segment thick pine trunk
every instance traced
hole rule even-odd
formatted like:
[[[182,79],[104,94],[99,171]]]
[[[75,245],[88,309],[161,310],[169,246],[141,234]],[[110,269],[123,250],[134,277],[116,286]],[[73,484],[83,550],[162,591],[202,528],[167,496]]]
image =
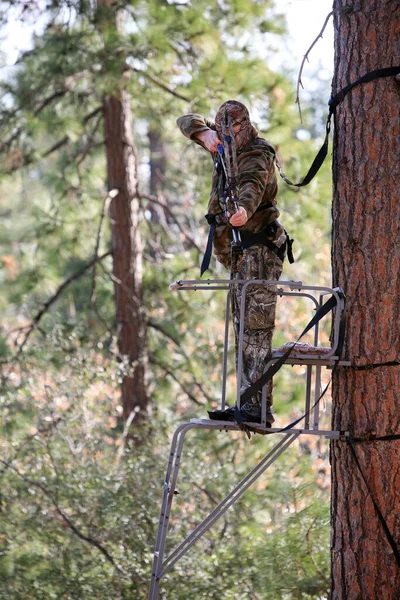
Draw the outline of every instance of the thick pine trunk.
[[[396,138],[399,134],[399,88],[393,77],[363,84],[351,91],[336,111],[333,163],[334,185],[332,259],[334,285],[342,285],[347,295],[347,331],[344,357],[355,365],[370,365],[400,359],[400,206],[399,197],[400,163]],[[347,444],[333,441],[331,449],[332,477],[332,600],[392,600],[399,598],[400,570]],[[335,16],[335,70],[334,93],[365,73],[376,69],[400,64],[396,34],[399,18],[399,2],[384,0],[335,0]],[[333,393],[333,429],[348,430],[357,438],[400,432],[400,366],[383,366],[367,370],[339,369],[334,378]],[[373,495],[395,539],[400,543],[400,441],[377,441],[356,444],[355,448]]]
[[[107,162],[108,190],[118,189],[118,194],[112,201],[110,207],[110,216],[112,240],[115,304],[119,355],[125,366],[127,371],[122,380],[123,418],[127,419],[132,411],[139,411],[135,423],[145,417],[148,401],[146,390],[146,326],[142,303],[142,250],[138,224],[139,211],[137,189],[137,161],[132,132],[129,95],[122,90],[118,95],[108,97],[104,102],[103,106]]]

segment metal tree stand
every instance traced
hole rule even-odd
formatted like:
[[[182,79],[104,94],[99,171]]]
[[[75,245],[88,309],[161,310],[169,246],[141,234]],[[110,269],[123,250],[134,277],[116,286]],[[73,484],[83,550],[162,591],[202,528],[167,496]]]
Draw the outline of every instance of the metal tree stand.
[[[193,419],[188,423],[179,426],[173,436],[165,479],[157,536],[154,552],[151,580],[148,600],[158,600],[161,580],[168,572],[191,547],[242,495],[277,459],[301,434],[317,435],[330,439],[339,439],[347,436],[348,432],[343,432],[319,429],[319,403],[321,379],[321,367],[332,368],[336,363],[347,366],[351,363],[342,360],[335,354],[339,343],[340,321],[344,308],[344,301],[337,289],[314,286],[304,286],[302,282],[261,280],[210,280],[206,281],[183,281],[175,282],[169,287],[173,290],[227,290],[222,378],[221,409],[225,409],[231,286],[236,285],[242,286],[237,373],[241,373],[246,292],[249,285],[274,286],[279,297],[289,296],[309,298],[313,303],[316,310],[321,306],[324,296],[335,296],[336,306],[332,326],[332,345],[329,350],[318,348],[318,322],[314,327],[314,350],[312,354],[302,355],[294,351],[284,364],[306,366],[306,384],[304,428],[266,428],[266,389],[263,388],[261,425],[250,423],[252,429],[265,434],[280,434],[281,438],[265,456],[181,543],[164,558],[172,502],[175,494],[185,436],[190,429],[203,429],[225,431],[238,431],[241,427],[234,422],[220,421],[205,419]],[[241,378],[237,377],[236,403],[240,408]],[[265,369],[274,363],[284,352],[274,352]],[[315,369],[314,386],[312,384],[313,369]],[[316,406],[312,406],[312,395]]]

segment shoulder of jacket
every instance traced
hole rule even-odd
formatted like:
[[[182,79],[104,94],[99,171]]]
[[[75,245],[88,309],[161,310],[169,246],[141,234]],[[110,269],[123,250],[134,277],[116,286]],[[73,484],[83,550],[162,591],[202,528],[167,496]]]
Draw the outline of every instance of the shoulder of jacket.
[[[258,137],[255,139],[254,146],[257,148],[264,149],[275,155],[275,150],[273,146],[263,138]]]

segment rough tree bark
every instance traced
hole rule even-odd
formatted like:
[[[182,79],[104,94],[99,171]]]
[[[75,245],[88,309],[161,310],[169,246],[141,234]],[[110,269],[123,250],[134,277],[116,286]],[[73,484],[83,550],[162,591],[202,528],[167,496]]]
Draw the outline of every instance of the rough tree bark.
[[[135,425],[144,420],[147,412],[148,400],[146,389],[147,352],[146,347],[146,323],[142,300],[142,248],[139,230],[139,217],[137,156],[133,138],[130,99],[129,94],[123,89],[117,90],[103,100],[103,109],[107,166],[107,181],[109,190],[118,190],[117,196],[112,199],[110,206],[110,216],[113,258],[113,274],[118,346],[119,355],[125,369],[121,386],[124,421],[128,418],[132,411],[136,412]],[[112,9],[113,0],[98,0],[98,4],[103,10],[103,18],[107,18],[106,26],[119,27],[115,13]],[[121,75],[124,68],[121,64]]]
[[[333,164],[334,183],[332,259],[334,285],[342,285],[347,295],[347,332],[344,358],[356,365],[371,365],[400,359],[400,206],[399,197],[400,163],[396,138],[399,134],[399,85],[393,77],[361,85],[353,90],[338,108],[336,113]],[[332,600],[393,600],[400,597],[400,570],[347,444],[339,441],[331,445],[332,481]],[[400,65],[397,32],[400,2],[387,0],[335,0],[335,70],[334,93],[363,74],[378,68]],[[400,432],[400,366],[382,366],[365,370],[340,368],[334,378],[333,393],[333,429],[348,430],[355,436],[385,435]],[[373,495],[395,539],[400,543],[400,441],[376,442],[357,443],[355,448]]]

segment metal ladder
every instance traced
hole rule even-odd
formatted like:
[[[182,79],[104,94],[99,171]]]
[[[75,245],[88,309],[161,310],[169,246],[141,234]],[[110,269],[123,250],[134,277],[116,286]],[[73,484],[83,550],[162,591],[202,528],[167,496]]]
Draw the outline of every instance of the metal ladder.
[[[306,387],[304,428],[289,428],[284,430],[277,428],[266,428],[266,389],[262,392],[262,417],[261,424],[255,428],[261,433],[280,434],[281,438],[264,457],[207,516],[191,533],[164,558],[170,513],[176,488],[185,437],[187,432],[192,429],[201,429],[225,431],[237,431],[241,429],[235,422],[219,421],[204,419],[194,419],[178,427],[173,435],[165,479],[157,536],[154,550],[152,572],[148,600],[158,600],[161,580],[170,570],[204,534],[280,456],[301,434],[317,435],[329,439],[340,439],[347,436],[349,432],[343,432],[319,429],[319,403],[314,406],[310,427],[310,416],[313,390],[312,381],[313,370],[315,367],[314,390],[314,402],[318,401],[321,382],[321,366],[332,368],[338,360],[340,366],[349,366],[349,362],[343,361],[335,354],[338,347],[340,319],[345,307],[344,300],[338,293],[338,289],[318,286],[305,286],[301,281],[245,280],[210,280],[204,281],[186,280],[172,283],[169,289],[190,291],[209,290],[227,290],[222,375],[221,409],[225,409],[230,313],[231,286],[236,285],[242,286],[237,373],[241,373],[246,292],[249,285],[273,286],[279,297],[287,296],[304,297],[312,301],[316,310],[322,303],[324,296],[333,295],[337,301],[332,327],[332,345],[330,351],[318,352],[318,324],[314,328],[314,345],[317,349],[316,353],[312,355],[291,354],[285,364],[306,366]],[[240,407],[241,380],[237,377],[236,401]],[[280,354],[273,354],[266,367],[275,362]]]

